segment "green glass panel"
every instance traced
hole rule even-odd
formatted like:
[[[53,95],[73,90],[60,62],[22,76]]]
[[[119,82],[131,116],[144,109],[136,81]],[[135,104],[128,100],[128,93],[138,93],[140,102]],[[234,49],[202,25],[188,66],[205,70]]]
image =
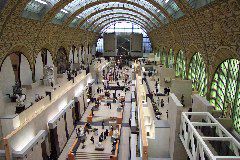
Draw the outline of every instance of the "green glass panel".
[[[207,81],[206,66],[200,53],[196,53],[192,58],[190,63],[189,70],[189,74],[188,78],[192,80],[193,80],[192,88],[195,90],[199,91],[198,92],[201,96],[205,96],[207,92]]]
[[[177,53],[176,62],[176,67],[175,65],[176,75],[178,77],[182,77],[180,78],[185,79],[186,77],[186,64],[185,57],[183,51],[180,50],[178,54]]]
[[[239,66],[240,62],[238,60],[234,59],[229,59],[220,64],[220,65],[217,69],[214,76],[214,80],[212,84],[210,95],[210,101],[213,105],[214,104],[217,109],[225,110],[226,108],[230,106],[229,103],[231,103],[232,108],[232,114],[233,124],[235,129],[239,134],[240,132],[240,70]]]

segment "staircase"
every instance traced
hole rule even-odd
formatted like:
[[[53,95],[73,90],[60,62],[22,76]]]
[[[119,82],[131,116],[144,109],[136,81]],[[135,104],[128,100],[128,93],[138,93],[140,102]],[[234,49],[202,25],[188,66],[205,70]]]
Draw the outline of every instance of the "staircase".
[[[110,160],[110,154],[106,153],[100,153],[102,152],[97,153],[93,153],[81,152],[76,152],[75,156],[75,160]]]

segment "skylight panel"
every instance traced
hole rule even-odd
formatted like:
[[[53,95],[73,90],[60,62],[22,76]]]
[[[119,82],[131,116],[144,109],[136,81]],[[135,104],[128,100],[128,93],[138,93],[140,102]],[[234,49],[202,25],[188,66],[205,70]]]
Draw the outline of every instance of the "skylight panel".
[[[197,9],[209,4],[215,1],[216,0],[187,0],[187,1],[192,8]]]
[[[23,11],[22,14],[23,17],[26,18],[38,20],[41,20],[46,13],[58,2],[61,0],[31,0],[26,6]]]
[[[177,19],[183,16],[184,14],[177,5],[174,1],[175,0],[154,0],[157,2],[165,9],[168,13],[169,14],[175,19]]]

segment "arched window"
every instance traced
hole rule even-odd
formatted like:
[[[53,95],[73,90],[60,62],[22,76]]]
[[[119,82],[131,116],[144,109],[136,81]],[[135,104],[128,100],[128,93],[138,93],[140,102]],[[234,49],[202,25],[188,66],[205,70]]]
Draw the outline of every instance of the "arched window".
[[[181,77],[182,79],[186,79],[186,62],[184,54],[182,50],[181,49],[177,55],[176,60],[176,65],[175,69],[176,71],[176,75],[177,77]]]
[[[235,59],[229,59],[220,64],[220,65],[217,69],[214,75],[211,86],[210,99],[210,103],[214,105],[218,110],[222,110],[227,115],[232,117],[234,121],[234,125],[237,131],[240,133],[240,92],[239,88],[240,82],[239,83],[240,73],[240,61],[239,61]]]
[[[174,60],[174,53],[172,49],[170,49],[168,57],[168,68],[173,68]]]
[[[189,68],[189,73],[188,78],[192,80],[193,81],[192,86],[193,89],[197,91],[198,91],[199,95],[204,96],[206,95],[207,91],[207,79],[206,66],[200,53],[197,53],[192,57]]]
[[[167,67],[167,58],[166,51],[164,48],[160,54],[161,56],[160,55],[161,60],[161,64],[166,66],[164,67]]]

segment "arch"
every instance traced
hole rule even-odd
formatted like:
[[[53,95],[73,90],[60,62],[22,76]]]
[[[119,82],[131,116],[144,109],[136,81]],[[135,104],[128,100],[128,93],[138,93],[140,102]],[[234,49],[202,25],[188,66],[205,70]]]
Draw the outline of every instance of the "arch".
[[[185,48],[183,47],[178,43],[176,43],[175,45],[174,43],[173,51],[175,54],[175,58],[177,54],[175,53],[177,53],[181,50]]]
[[[107,17],[105,16],[113,15],[111,12],[109,13],[104,15],[93,20],[90,24],[88,28],[92,28],[90,27],[92,26],[97,22],[103,18]],[[142,20],[146,22],[151,22],[151,26],[154,27],[152,26],[156,27],[158,26],[149,19],[144,18],[146,19]],[[120,15],[118,14],[127,15],[131,15],[128,13],[117,12],[113,14],[116,15]],[[143,17],[142,14],[141,16]],[[139,19],[141,19],[140,17]]]
[[[226,60],[229,59],[235,58],[236,52],[235,50],[230,47],[226,46],[220,46],[222,47],[218,47],[213,54],[214,56],[212,72],[216,72],[215,71],[220,64]]]
[[[190,44],[186,49],[187,57],[194,57],[192,56],[200,51],[197,46],[198,45],[192,44]]]
[[[68,24],[73,21],[76,16],[77,16],[85,10],[86,10],[97,5],[111,2],[122,2],[126,4],[130,4],[139,8],[145,8],[150,13],[151,11],[137,3],[129,1],[123,0],[100,0],[102,1],[97,1],[90,3],[86,4],[85,6],[80,8],[76,11],[69,17],[67,23],[66,21],[66,25],[70,25]],[[154,6],[159,9],[160,8],[161,8],[159,4],[156,5],[156,2]],[[159,22],[161,22],[160,18],[155,15]],[[165,17],[170,17],[166,15],[165,15]],[[153,2],[153,0],[150,1]],[[166,13],[165,11],[164,13]]]
[[[7,56],[3,61],[1,65],[0,72],[0,88],[2,92],[2,95],[5,97],[6,94],[8,94],[12,93],[12,86],[14,86],[16,79],[12,64],[10,57],[11,56]]]
[[[226,117],[232,117],[234,125],[234,128],[238,131],[236,132],[240,133],[240,104],[240,62],[239,60],[230,58],[225,60],[220,64],[219,65],[214,73],[214,74],[213,78],[211,82],[210,95],[210,103],[214,105],[218,110],[222,110],[224,115],[226,115]]]
[[[31,66],[31,64],[26,56],[26,55],[21,52],[13,52],[13,53],[6,55],[1,65],[0,72],[2,77],[1,78],[1,83],[5,86],[1,86],[1,87],[4,91],[2,92],[6,94],[5,92],[12,93],[12,87],[15,83],[15,81],[19,82],[22,85],[30,85],[32,84],[33,76],[32,78],[33,69]]]
[[[42,61],[44,66],[46,65],[49,66],[54,66],[54,59],[52,58],[54,58],[52,53],[46,48],[42,48],[40,52],[41,52]]]
[[[46,43],[41,47],[42,49],[41,50],[44,48],[48,50],[51,54],[54,53],[54,48],[51,44],[47,43]]]
[[[120,10],[118,9],[126,10],[134,12],[139,15],[144,17],[146,19],[150,21],[148,22],[150,22],[155,25],[156,25],[150,18],[142,13],[139,12],[133,9],[121,7],[112,7],[110,8],[106,8],[99,10],[96,11],[92,13],[88,16],[86,17],[82,20],[80,22],[78,26],[82,26],[87,20],[88,19],[90,19],[96,15],[105,11],[109,11],[108,10],[112,11],[116,9]],[[152,16],[154,16],[154,14],[149,14]],[[157,19],[156,17],[153,18]],[[91,23],[94,24],[94,23],[95,22]],[[145,9],[144,11],[146,11]],[[101,18],[100,16],[99,18]]]
[[[193,81],[192,86],[193,90],[194,90],[198,91],[199,95],[204,96],[206,96],[207,92],[207,86],[208,78],[207,73],[206,64],[202,56],[199,52],[196,52],[192,57],[190,61],[189,67],[188,78],[192,80]]]
[[[124,18],[124,15],[117,16],[115,17],[116,14],[115,14],[111,17],[107,17],[105,20],[101,21],[98,21],[98,23],[95,23],[95,25],[91,27],[97,26],[101,26],[99,25],[102,24],[110,19],[119,18]],[[148,25],[148,28],[151,28],[151,26],[149,26],[147,22],[142,20],[141,18],[138,18],[134,16],[134,15],[129,14],[125,14],[125,15],[129,15],[130,16],[126,18],[135,18],[133,19],[137,18],[136,20],[140,21],[138,22],[144,21],[142,22],[146,23],[146,27],[144,27],[145,29]]]
[[[20,53],[24,55],[27,59],[30,65],[32,71],[33,60],[32,59],[31,52],[33,49],[28,48],[26,45],[22,44],[17,44],[11,48],[3,60],[8,56],[12,54],[13,53]]]
[[[54,59],[55,65],[57,68],[57,72],[60,74],[65,73],[68,68],[69,68],[68,57],[69,55],[67,51],[64,47],[60,47],[58,50],[56,55]]]
[[[98,32],[102,30],[103,28],[104,30],[104,27],[112,23],[120,21],[127,21],[132,22],[137,24],[143,28],[146,29],[144,27],[142,23],[137,21],[137,23],[134,19],[126,18],[122,18],[120,19],[116,19],[118,20],[113,19],[108,22],[102,26],[100,26],[102,27],[96,30]],[[147,32],[149,32],[149,29],[147,29],[146,28]]]

